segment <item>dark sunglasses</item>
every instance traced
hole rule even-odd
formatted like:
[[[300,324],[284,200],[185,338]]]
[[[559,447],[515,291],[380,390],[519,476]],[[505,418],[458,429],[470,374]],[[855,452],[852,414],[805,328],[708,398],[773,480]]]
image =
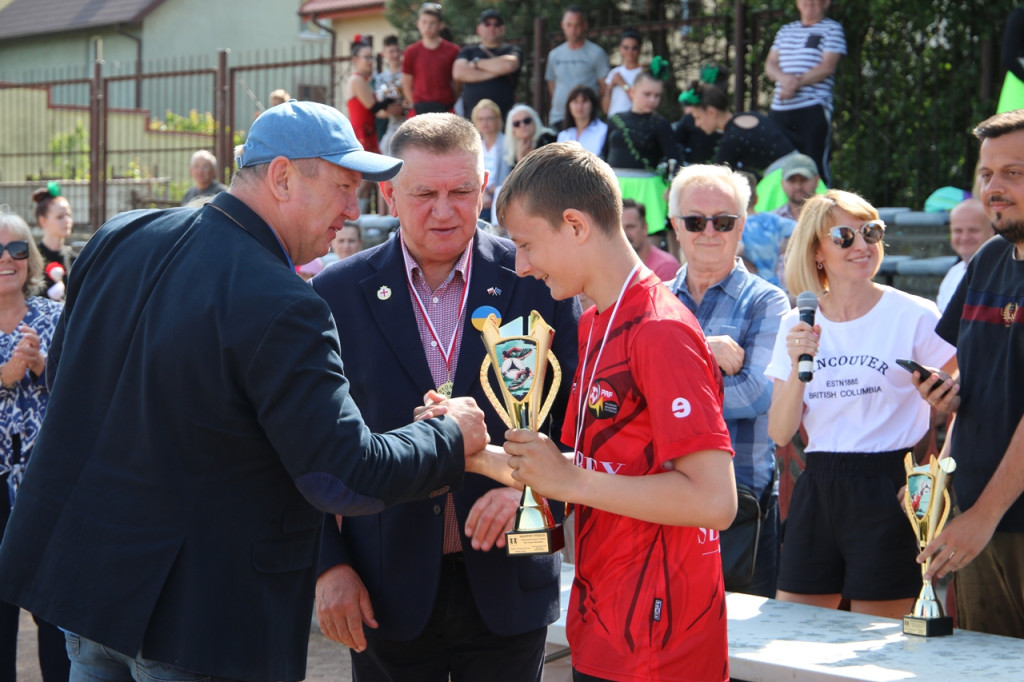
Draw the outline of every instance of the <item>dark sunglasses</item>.
[[[503,25],[501,22],[497,21],[484,21],[486,22],[482,22],[483,26],[488,27],[499,27]]]
[[[687,232],[703,232],[706,222],[711,221],[715,232],[727,232],[733,230],[738,217],[737,215],[720,214],[712,216],[695,215],[677,216],[682,222]]]
[[[13,241],[5,245],[0,244],[0,256],[1,258],[5,249],[14,260],[24,260],[28,258],[29,254],[29,244],[25,241]]]
[[[867,244],[874,244],[879,242],[883,239],[885,232],[885,224],[880,220],[875,220],[864,223],[858,231],[849,226],[837,226],[833,227],[829,230],[829,234],[834,244],[844,249],[851,247],[855,240],[856,234],[859,232]]]
[[[520,127],[522,125],[531,125],[535,122],[532,117],[528,117],[517,121],[513,121],[512,126],[516,128]]]

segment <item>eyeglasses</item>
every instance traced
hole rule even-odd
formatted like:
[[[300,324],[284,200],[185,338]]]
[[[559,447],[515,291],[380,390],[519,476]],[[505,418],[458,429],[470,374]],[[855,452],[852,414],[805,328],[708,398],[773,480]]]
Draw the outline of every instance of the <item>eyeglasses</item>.
[[[527,117],[517,121],[512,121],[512,125],[515,129],[521,126],[527,126],[531,125],[535,122],[532,117]]]
[[[438,3],[431,3],[427,2],[429,3],[424,3],[420,6],[419,11],[420,13],[425,12],[435,13],[438,15],[440,15],[442,11],[442,5]]]
[[[0,257],[2,257],[3,252],[6,250],[14,260],[24,260],[28,258],[29,254],[29,247],[27,241],[12,241],[5,245],[0,244]]]
[[[726,214],[720,214],[712,216],[697,215],[676,216],[684,225],[686,231],[695,233],[703,231],[707,222],[710,221],[713,227],[716,232],[728,232],[734,229],[735,223],[739,216]]]
[[[844,249],[851,247],[855,240],[856,234],[859,232],[867,244],[874,244],[880,242],[884,236],[885,232],[885,224],[880,220],[874,220],[865,223],[857,230],[849,226],[837,226],[833,227],[829,230],[829,234],[834,244]]]

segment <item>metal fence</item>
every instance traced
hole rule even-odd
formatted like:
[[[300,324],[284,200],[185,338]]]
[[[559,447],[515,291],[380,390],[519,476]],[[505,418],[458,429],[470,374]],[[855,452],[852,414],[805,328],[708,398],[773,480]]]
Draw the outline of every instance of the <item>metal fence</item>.
[[[190,156],[198,149],[209,149],[217,158],[225,183],[233,166],[233,146],[242,142],[254,118],[265,108],[268,93],[281,87],[298,99],[325,102],[342,108],[343,80],[349,73],[349,58],[329,55],[334,46],[320,43],[304,49],[293,48],[234,54],[224,49],[216,54],[140,63],[120,62],[71,67],[59,73],[23,72],[0,82],[0,201],[25,216],[32,215],[31,191],[52,178],[65,184],[80,227],[92,231],[116,213],[135,207],[176,205],[191,183],[188,170]],[[779,12],[755,11],[735,23],[727,2],[719,2],[714,13],[697,16],[635,17],[631,26],[649,36],[652,54],[672,55],[674,75],[666,89],[666,110],[674,111],[675,83],[694,77],[702,64],[714,60],[733,68],[736,108],[741,111],[745,100],[756,106],[758,73],[752,65],[760,62],[758,28]],[[546,53],[562,36],[545,31],[543,19],[537,17],[532,32],[518,41],[524,51],[520,98],[547,112],[547,89],[543,77]],[[624,25],[605,25],[591,29],[592,37],[613,50]]]
[[[32,215],[31,191],[51,179],[62,182],[80,224],[93,231],[117,212],[139,207],[175,205],[191,184],[188,167],[191,154],[202,148],[215,153],[225,181],[229,179],[234,145],[242,142],[252,120],[265,108],[269,92],[281,88],[297,98],[335,104],[341,78],[348,74],[348,59],[316,54],[314,50],[280,50],[234,56],[225,49],[210,58],[188,58],[149,63],[138,69],[134,65],[94,63],[89,72],[79,66],[60,73],[26,73],[0,83],[0,203],[25,216]]]

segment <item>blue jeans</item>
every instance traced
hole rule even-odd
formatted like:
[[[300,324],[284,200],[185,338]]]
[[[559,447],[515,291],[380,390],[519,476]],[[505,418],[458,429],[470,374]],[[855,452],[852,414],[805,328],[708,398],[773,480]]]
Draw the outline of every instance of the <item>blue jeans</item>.
[[[69,632],[66,636],[67,652],[71,662],[70,682],[230,682],[227,678],[217,677],[191,672],[160,662],[143,658],[141,654],[133,657],[122,654],[91,640]]]

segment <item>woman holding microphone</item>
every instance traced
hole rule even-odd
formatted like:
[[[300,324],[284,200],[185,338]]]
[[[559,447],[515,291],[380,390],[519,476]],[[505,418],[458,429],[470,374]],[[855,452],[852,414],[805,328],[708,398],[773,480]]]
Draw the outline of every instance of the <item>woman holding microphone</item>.
[[[897,359],[910,359],[951,373],[956,369],[955,350],[933,332],[939,315],[933,302],[873,282],[883,258],[884,225],[873,206],[856,194],[834,190],[807,200],[787,249],[785,279],[790,292],[810,292],[816,297],[813,325],[801,320],[797,308],[783,318],[766,374],[775,380],[769,415],[769,435],[778,445],[788,444],[802,423],[807,433],[806,466],[793,491],[781,555],[777,599],[836,609],[843,597],[851,599],[851,611],[898,619],[910,611],[922,583],[916,541],[896,494],[905,482],[904,456],[928,433],[930,410],[913,385],[913,375],[896,364]]]

